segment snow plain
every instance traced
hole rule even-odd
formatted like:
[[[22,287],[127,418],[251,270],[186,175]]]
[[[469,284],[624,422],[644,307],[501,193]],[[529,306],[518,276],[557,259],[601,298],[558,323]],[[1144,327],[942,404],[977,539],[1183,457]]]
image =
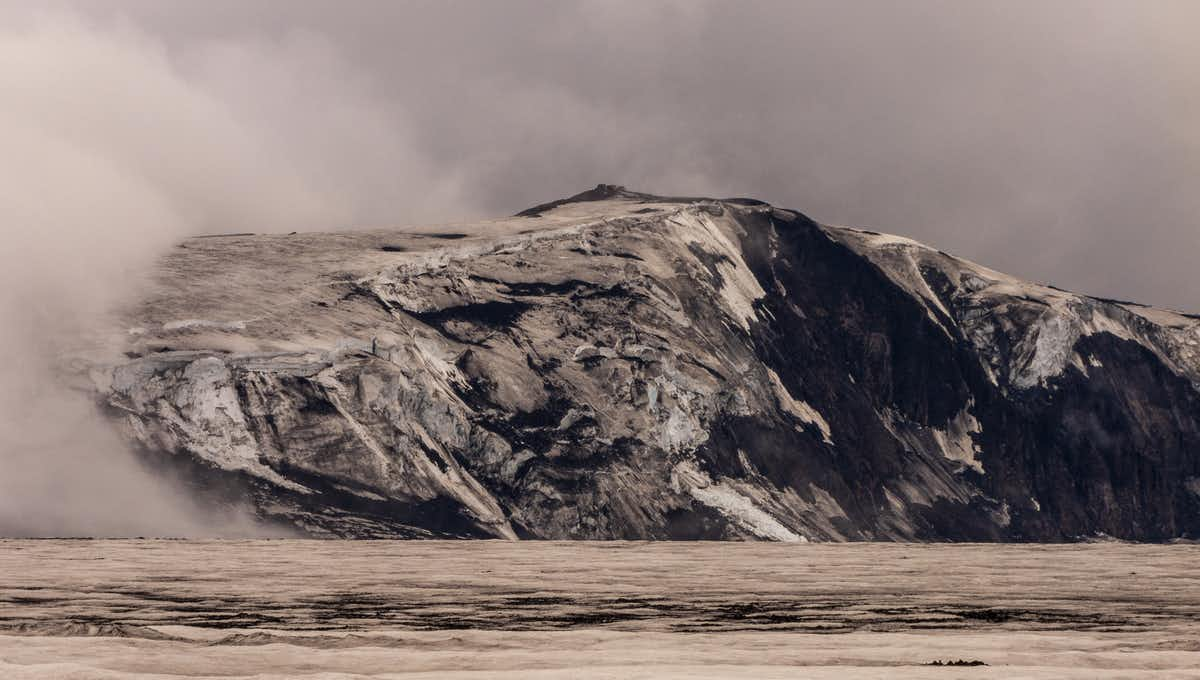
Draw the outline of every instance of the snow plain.
[[[1192,545],[979,545],[694,543],[338,542],[330,541],[0,540],[0,678],[264,678],[1200,678],[1200,547]],[[925,664],[960,660],[988,665],[945,667]]]

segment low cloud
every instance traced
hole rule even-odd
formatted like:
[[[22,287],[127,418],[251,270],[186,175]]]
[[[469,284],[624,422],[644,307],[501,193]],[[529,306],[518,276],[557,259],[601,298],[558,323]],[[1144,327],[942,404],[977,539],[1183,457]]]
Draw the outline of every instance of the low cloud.
[[[376,218],[398,201],[413,219],[428,219],[445,205],[465,206],[452,182],[436,182],[420,171],[426,164],[409,149],[403,130],[382,121],[350,72],[314,38],[297,37],[277,43],[209,44],[185,67],[162,43],[127,22],[102,25],[71,14],[33,14],[0,28],[0,182],[6,198],[0,204],[5,246],[0,251],[0,353],[8,359],[0,395],[0,535],[208,535],[258,532],[242,515],[202,516],[176,483],[145,471],[91,404],[85,391],[67,387],[65,355],[109,350],[98,330],[113,306],[135,294],[160,251],[183,236],[200,232],[293,230],[353,226],[357,220]],[[319,106],[308,105],[302,89],[319,87],[331,100]],[[253,87],[255,98],[238,90]]]

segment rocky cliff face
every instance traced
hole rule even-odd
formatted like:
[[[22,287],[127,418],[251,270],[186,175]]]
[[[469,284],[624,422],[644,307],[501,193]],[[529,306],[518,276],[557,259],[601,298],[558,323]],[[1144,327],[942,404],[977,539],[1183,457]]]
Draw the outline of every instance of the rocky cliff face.
[[[100,398],[148,459],[186,469],[198,485],[250,498],[261,515],[317,535],[435,537],[836,540],[1069,540],[1098,535],[1157,541],[1200,534],[1200,318],[1126,303],[1092,298],[1017,280],[902,238],[817,224],[800,214],[754,201],[662,198],[605,186],[504,219],[434,233],[410,230],[192,239],[163,261],[156,289],[129,314],[125,358],[90,367]]]

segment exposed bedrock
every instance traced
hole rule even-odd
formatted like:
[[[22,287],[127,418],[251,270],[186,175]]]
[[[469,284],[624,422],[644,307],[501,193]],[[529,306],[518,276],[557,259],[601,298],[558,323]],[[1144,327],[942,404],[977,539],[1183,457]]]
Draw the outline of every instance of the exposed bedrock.
[[[615,539],[916,540],[1076,540],[1099,536],[1162,541],[1200,533],[1200,318],[1081,295],[1018,280],[899,237],[817,224],[800,214],[754,201],[654,197],[604,185],[577,197],[539,206],[513,218],[455,227],[452,234],[400,230],[281,236],[242,235],[186,241],[163,261],[156,287],[127,312],[121,358],[91,364],[97,395],[146,457],[188,469],[197,485],[235,485],[261,515],[315,535]]]

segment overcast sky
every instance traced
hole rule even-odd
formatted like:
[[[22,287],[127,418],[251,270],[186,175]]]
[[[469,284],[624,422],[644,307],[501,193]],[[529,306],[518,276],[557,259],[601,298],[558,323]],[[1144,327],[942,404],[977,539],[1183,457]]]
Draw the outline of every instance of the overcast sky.
[[[173,221],[162,233],[346,227],[501,215],[608,181],[648,192],[757,197],[805,212],[818,220],[905,234],[1004,271],[1086,292],[1200,311],[1200,1],[1085,1],[675,2],[304,2],[299,0],[0,2],[0,49],[26,66],[7,73],[2,113],[48,143],[69,145],[133,178]],[[93,228],[120,230],[99,211]],[[58,195],[68,202],[75,188],[68,185]]]

